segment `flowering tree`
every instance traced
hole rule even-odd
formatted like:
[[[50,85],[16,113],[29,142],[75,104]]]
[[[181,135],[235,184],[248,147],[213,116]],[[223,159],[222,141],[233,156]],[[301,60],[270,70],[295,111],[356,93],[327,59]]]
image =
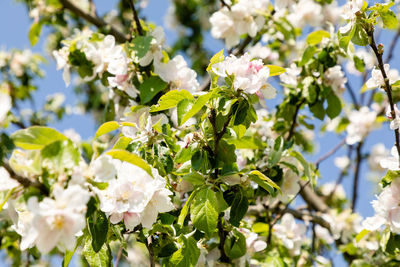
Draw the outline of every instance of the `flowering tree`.
[[[32,99],[36,78],[44,76],[41,66],[45,58],[28,50],[0,52],[0,132],[0,215],[1,249],[14,266],[42,263],[53,257],[63,257],[63,266],[68,266],[74,254],[84,266],[116,266],[128,263],[137,266],[332,266],[327,256],[329,251],[339,252],[350,266],[398,266],[400,247],[400,113],[395,104],[400,98],[400,75],[388,65],[394,55],[400,32],[397,1],[368,2],[360,0],[350,0],[341,4],[331,0],[241,0],[173,1],[167,13],[167,25],[179,31],[179,38],[171,48],[166,47],[164,29],[143,19],[141,13],[147,1],[120,0],[117,10],[99,16],[93,0],[21,0],[28,7],[32,23],[28,36],[33,46],[38,41],[44,26],[50,29],[47,46],[62,73],[66,85],[74,88],[80,100],[79,109],[93,115],[99,126],[92,140],[84,141],[73,131],[60,132],[48,126],[79,107],[65,106],[61,95],[50,96],[42,108],[23,113],[18,104]],[[375,216],[362,218],[356,211],[361,164],[367,160],[371,175],[380,178],[377,199],[372,202]],[[391,156],[383,144],[378,144],[367,152],[364,145],[367,136],[387,122],[394,133]],[[336,147],[323,147],[322,155],[315,163],[307,160],[314,151],[313,132],[334,132],[343,139]],[[342,171],[335,183],[322,183],[319,165],[347,145],[348,156],[335,158],[335,165]],[[223,41],[226,49],[213,55],[205,48],[204,38],[210,30],[212,37]],[[376,42],[378,32],[395,30],[392,42],[388,48]],[[352,195],[346,197],[341,183],[346,175],[353,177]],[[362,86],[354,92],[347,79],[349,74],[361,77]]]

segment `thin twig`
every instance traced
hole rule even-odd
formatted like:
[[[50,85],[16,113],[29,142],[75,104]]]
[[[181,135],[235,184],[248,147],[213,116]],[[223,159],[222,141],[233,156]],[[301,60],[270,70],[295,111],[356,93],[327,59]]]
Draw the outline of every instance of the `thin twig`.
[[[297,117],[301,106],[304,102],[304,98],[300,103],[297,104],[294,116],[293,117],[292,123],[290,128],[289,131],[288,135],[287,140],[289,140],[293,137],[295,128],[297,121]]]
[[[118,42],[123,43],[130,40],[125,35],[112,26],[107,23],[102,19],[98,17],[85,12],[76,6],[68,0],[60,0],[60,2],[63,6],[64,8],[68,10],[99,28],[105,27],[109,27],[109,33],[115,37]]]
[[[396,46],[398,40],[400,36],[400,27],[396,32],[395,36],[394,37],[391,42],[388,52],[387,58],[386,58],[385,62],[388,63],[390,62],[394,55],[394,50]]]
[[[348,80],[345,84],[346,88],[350,95],[353,103],[356,109],[359,109],[359,105],[355,94]]]
[[[118,267],[120,261],[122,257],[123,248],[123,244],[121,243],[120,247],[117,254],[116,260],[114,264],[114,267]],[[130,235],[127,235],[125,239],[125,242],[128,242]]]
[[[220,1],[222,5],[222,6],[226,6],[229,10],[231,10],[231,6],[227,4],[224,0],[220,0]]]
[[[358,194],[359,177],[361,164],[362,160],[362,156],[361,151],[363,144],[363,142],[361,142],[357,145],[356,152],[356,164],[354,173],[352,199],[352,203],[351,207],[353,212],[355,211]]]
[[[152,241],[153,243],[152,238],[152,236],[151,235],[147,238],[147,242],[145,244],[147,248],[149,253],[150,267],[155,267],[154,250],[153,252]]]
[[[320,164],[321,163],[325,160],[327,159],[335,153],[345,144],[346,138],[345,138],[333,148],[324,155],[319,158],[314,164],[316,165],[316,169],[318,169]]]
[[[136,25],[136,28],[140,36],[143,36],[144,34],[140,21],[139,16],[138,18],[138,14],[134,5],[133,0],[129,0],[129,2],[133,15],[134,20]]]

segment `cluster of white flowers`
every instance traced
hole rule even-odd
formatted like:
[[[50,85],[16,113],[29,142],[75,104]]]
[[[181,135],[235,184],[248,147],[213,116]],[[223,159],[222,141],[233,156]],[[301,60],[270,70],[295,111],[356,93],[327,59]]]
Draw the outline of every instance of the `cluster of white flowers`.
[[[377,116],[377,112],[368,108],[364,106],[359,109],[361,110],[354,110],[350,112],[349,117],[350,124],[346,127],[347,132],[346,143],[350,145],[354,144],[363,140],[364,138],[369,132],[377,127],[376,120]]]
[[[109,216],[110,222],[114,224],[119,223],[122,219],[127,229],[131,229],[140,224],[147,228],[151,228],[153,224],[156,220],[159,212],[166,212],[171,211],[174,207],[169,196],[173,193],[164,187],[167,185],[165,179],[161,177],[155,169],[152,169],[152,176],[144,170],[132,164],[113,159],[108,156],[100,156],[94,166],[94,173],[97,180],[108,183],[108,187],[103,190],[93,188],[100,200],[100,209]]]
[[[225,6],[210,17],[211,29],[211,33],[214,38],[221,39],[225,39],[226,48],[230,48],[238,44],[239,44],[241,35],[247,34],[252,37],[254,37],[262,27],[266,19],[260,14],[268,8],[269,0],[240,0],[229,8]],[[225,1],[230,5],[230,1]]]
[[[286,68],[286,72],[280,75],[280,81],[286,85],[296,87],[298,83],[298,78],[301,72],[301,68],[299,67],[294,63],[292,63],[289,68]]]
[[[349,157],[345,156],[340,156],[342,157],[337,157],[334,159],[334,163],[336,167],[343,171],[344,170],[350,165],[350,161]]]
[[[64,190],[61,186],[57,185],[53,188],[52,194],[54,198],[45,197],[40,203],[36,197],[31,197],[28,201],[27,210],[18,213],[18,224],[13,226],[18,234],[22,235],[21,248],[23,250],[35,246],[43,253],[49,253],[53,248],[57,247],[62,251],[68,250],[72,251],[75,247],[76,237],[86,225],[85,215],[86,209],[86,205],[90,197],[89,192],[76,185],[72,185]]]
[[[336,240],[340,238],[341,241],[346,243],[353,239],[354,235],[362,230],[361,226],[362,218],[358,213],[353,213],[351,209],[346,209],[341,211],[335,210],[331,210],[331,212],[323,214],[321,217],[330,224],[332,237]]]
[[[244,55],[238,58],[236,56],[232,55],[224,59],[224,61],[217,63],[212,66],[212,69],[214,73],[221,77],[227,77],[233,75],[234,77],[233,86],[235,90],[242,90],[246,93],[252,94],[262,92],[265,98],[270,99],[276,97],[276,90],[266,81],[269,76],[269,68],[265,66],[261,60],[251,60],[250,54],[246,53]]]
[[[372,147],[370,154],[368,158],[368,163],[370,171],[382,173],[385,169],[381,166],[381,161],[385,159],[389,156],[389,151],[385,146],[383,143],[378,143]]]
[[[363,5],[363,0],[349,0],[344,6],[342,10],[342,18],[344,19],[348,22],[346,25],[339,28],[340,33],[344,34],[345,33],[349,32],[352,28],[356,21],[356,13],[360,11]]]
[[[160,76],[160,78],[166,82],[170,83],[172,89],[184,89],[188,91],[193,92],[197,91],[199,87],[199,84],[197,80],[197,75],[195,71],[188,67],[186,61],[181,55],[177,55],[171,60],[166,63],[162,63],[156,61],[154,65],[154,70],[156,74]]]
[[[299,255],[301,246],[304,243],[306,230],[306,226],[303,224],[296,224],[295,220],[292,214],[287,213],[282,216],[280,224],[275,225],[273,229],[274,235],[282,241],[282,242],[288,249],[293,255]]]
[[[391,157],[385,157],[380,160],[380,164],[382,168],[387,169],[394,171],[396,171],[400,170],[399,156],[398,154],[397,147],[395,146],[393,146],[391,150]]]
[[[399,129],[400,125],[400,113],[399,109],[398,109],[396,104],[395,103],[394,108],[395,117],[392,116],[391,107],[388,105],[386,109],[386,116],[391,120],[390,125],[390,129],[392,130]]]
[[[400,179],[396,178],[398,179],[393,180],[391,184],[383,189],[383,191],[377,196],[377,200],[373,200],[372,203],[375,213],[374,217],[367,217],[363,223],[363,227],[368,230],[373,231],[378,230],[381,226],[385,225],[389,227],[392,232],[399,234],[400,232]]]
[[[332,88],[335,92],[339,94],[343,92],[344,91],[347,80],[343,71],[342,70],[340,64],[336,66],[332,67],[325,71],[323,78],[324,78],[324,83]]]
[[[372,77],[366,82],[366,86],[368,89],[379,88],[385,87],[385,81],[382,74],[381,70],[375,67],[372,71],[371,74]],[[399,72],[395,69],[390,69],[390,65],[388,64],[384,64],[384,69],[386,73],[389,80],[389,84],[393,84],[394,83],[400,79]]]

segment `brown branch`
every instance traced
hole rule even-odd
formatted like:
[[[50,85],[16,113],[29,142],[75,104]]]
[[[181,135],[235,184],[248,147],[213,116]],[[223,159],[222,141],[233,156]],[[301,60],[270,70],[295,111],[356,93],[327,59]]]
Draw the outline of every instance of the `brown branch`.
[[[231,10],[231,6],[227,4],[224,0],[220,0],[220,1],[222,5],[222,6],[226,6],[229,10]]]
[[[384,68],[384,65],[382,57],[382,52],[378,50],[378,49],[375,42],[373,29],[368,31],[367,32],[370,38],[370,45],[375,54],[376,57],[378,62],[378,66],[384,79],[385,84],[384,88],[387,95],[391,112],[391,116],[393,120],[397,117],[395,112],[394,103],[392,95],[392,89],[386,72]],[[399,158],[399,167],[400,165],[400,138],[399,129],[395,129],[395,146],[396,146]]]
[[[353,103],[354,105],[357,110],[359,109],[359,105],[355,94],[348,80],[345,84],[346,88],[350,95]]]
[[[136,28],[140,36],[143,36],[144,34],[143,29],[141,25],[139,17],[133,2],[133,0],[128,0],[132,11],[134,20],[136,25]]]
[[[299,182],[302,187],[305,187],[300,192],[300,194],[306,203],[312,208],[317,211],[324,212],[328,211],[330,209],[329,208],[325,203],[314,191],[311,187],[310,185],[306,185],[307,182],[301,181]]]
[[[31,179],[24,177],[18,174],[14,171],[6,160],[3,161],[3,166],[7,171],[12,179],[16,180],[19,183],[24,187],[26,188],[30,187],[34,187],[38,189],[42,192],[46,194],[48,194],[48,191],[46,187],[42,184],[36,181],[32,181]]]
[[[352,203],[351,207],[353,212],[355,211],[356,204],[358,195],[358,189],[359,181],[360,169],[362,160],[362,156],[361,151],[363,144],[363,142],[361,142],[357,145],[356,152],[356,164],[355,169],[353,182]]]
[[[94,25],[99,28],[108,27],[109,27],[109,33],[115,37],[118,42],[123,43],[129,41],[129,38],[112,26],[107,24],[105,21],[98,17],[85,12],[76,6],[68,0],[60,0],[60,2],[66,10],[68,10],[73,13]]]
[[[150,267],[155,267],[154,251],[153,250],[152,244],[153,240],[152,241],[152,237],[151,235],[147,238],[147,242],[145,243],[146,247],[147,248],[149,253]]]
[[[293,137],[296,124],[297,120],[297,117],[301,106],[304,102],[304,98],[300,103],[297,104],[294,116],[293,117],[292,123],[290,127],[287,139],[288,141]]]

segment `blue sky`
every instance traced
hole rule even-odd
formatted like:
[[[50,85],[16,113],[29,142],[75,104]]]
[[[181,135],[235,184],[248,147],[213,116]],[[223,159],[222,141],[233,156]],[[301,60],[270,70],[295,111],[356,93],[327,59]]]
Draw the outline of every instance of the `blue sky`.
[[[7,49],[16,48],[20,49],[29,48],[28,33],[30,23],[25,6],[12,0],[0,0],[0,49]],[[38,105],[43,104],[45,97],[50,94],[61,92],[65,94],[67,98],[66,102],[71,104],[75,103],[76,99],[71,88],[66,88],[62,78],[62,72],[56,70],[55,62],[51,58],[47,58],[50,64],[44,66],[46,73],[46,78],[35,81],[40,89],[34,94]],[[70,128],[74,128],[85,139],[92,137],[96,130],[96,126],[90,116],[75,116],[68,116],[62,121],[52,125],[61,131]],[[367,180],[368,168],[364,162],[361,169],[359,195],[357,210],[364,216],[371,216],[374,212],[369,202],[374,198],[373,193],[374,184]],[[144,11],[147,19],[159,25],[163,25],[163,18],[169,4],[168,0],[149,0],[149,5]],[[387,148],[391,148],[394,142],[394,134],[389,128],[388,124],[384,124],[382,129],[371,134],[364,147],[364,152],[371,148],[375,144],[381,142],[385,144]],[[307,157],[311,160],[315,160],[338,143],[342,139],[332,134],[326,134],[323,138],[317,134],[315,140],[317,143],[317,151],[322,151],[316,154],[318,155]],[[323,181],[335,181],[339,172],[333,164],[333,156],[331,159],[326,161],[321,164],[320,169]],[[116,1],[106,0],[108,1],[95,0],[99,13],[101,14],[113,8]],[[210,37],[206,38],[207,46],[215,52],[223,48],[222,42],[213,40]],[[380,36],[380,41],[388,47],[394,33],[383,32]],[[343,185],[346,190],[348,195],[351,195],[352,181],[352,176],[349,176],[344,179]],[[46,30],[40,41],[32,50],[36,52],[42,52],[44,48]],[[355,91],[358,91],[360,87],[360,80],[358,77],[350,76],[350,82]],[[166,30],[166,38],[168,44],[172,44],[177,35],[170,31]],[[399,69],[400,65],[399,57],[395,55],[392,61],[392,66]],[[334,155],[338,156],[346,154],[347,149],[342,149]]]

